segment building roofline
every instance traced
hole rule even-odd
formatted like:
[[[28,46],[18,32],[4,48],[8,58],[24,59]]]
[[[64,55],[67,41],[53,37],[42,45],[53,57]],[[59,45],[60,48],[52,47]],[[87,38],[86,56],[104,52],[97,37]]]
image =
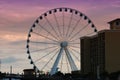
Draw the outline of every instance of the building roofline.
[[[102,30],[97,33],[100,34],[98,33],[108,32],[120,32],[120,30],[114,30],[104,29],[106,30]]]
[[[22,71],[36,71],[33,69],[25,69]]]
[[[101,30],[97,32],[97,34],[90,36],[85,36],[79,38],[81,39],[88,39],[96,37],[100,34],[102,33],[109,32],[120,32],[120,30],[115,30],[103,29],[105,30]]]
[[[108,24],[109,24],[117,20],[120,20],[120,18],[116,18],[118,19],[115,19],[111,21],[108,22]]]
[[[81,39],[90,39],[96,37],[97,37],[98,33],[95,34],[90,36],[85,36],[79,38]]]

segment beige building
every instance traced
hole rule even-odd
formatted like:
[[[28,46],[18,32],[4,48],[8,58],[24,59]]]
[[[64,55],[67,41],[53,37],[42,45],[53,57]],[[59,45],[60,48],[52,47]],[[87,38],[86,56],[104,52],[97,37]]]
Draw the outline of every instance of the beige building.
[[[98,32],[98,34],[90,37],[82,37],[81,40],[81,71],[84,75],[85,74],[91,73],[96,74],[98,70],[100,73],[104,73],[106,71],[109,73],[120,71],[120,20],[118,17],[118,19],[108,22],[110,25],[110,30],[103,30]]]

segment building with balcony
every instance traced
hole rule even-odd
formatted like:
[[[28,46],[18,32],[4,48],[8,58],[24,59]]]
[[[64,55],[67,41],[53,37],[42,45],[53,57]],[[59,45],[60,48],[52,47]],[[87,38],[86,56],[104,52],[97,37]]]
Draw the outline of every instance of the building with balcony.
[[[95,35],[88,37],[86,36],[81,38],[81,71],[83,74],[87,74],[92,73],[96,75],[97,73],[98,72],[102,74],[102,73],[106,72],[111,73],[115,72],[120,71],[120,18],[113,20],[107,23],[111,24],[110,25],[110,29],[108,30],[102,30],[100,31]]]

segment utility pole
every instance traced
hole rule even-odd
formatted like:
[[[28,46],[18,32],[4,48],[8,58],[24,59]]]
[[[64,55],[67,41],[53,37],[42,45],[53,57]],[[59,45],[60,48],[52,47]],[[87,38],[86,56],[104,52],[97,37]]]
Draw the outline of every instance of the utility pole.
[[[10,66],[10,75],[9,80],[12,80],[12,66]]]
[[[12,66],[10,66],[10,74],[12,74]]]

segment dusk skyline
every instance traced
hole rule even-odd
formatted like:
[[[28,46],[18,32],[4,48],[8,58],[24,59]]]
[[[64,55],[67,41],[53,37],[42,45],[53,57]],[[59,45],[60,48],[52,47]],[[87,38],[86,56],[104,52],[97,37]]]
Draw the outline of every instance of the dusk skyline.
[[[69,7],[78,10],[86,15],[92,20],[96,27],[97,27],[98,31],[102,29],[108,29],[109,27],[110,26],[106,23],[114,19],[119,18],[120,18],[120,1],[118,0],[69,0],[71,1],[65,0],[33,0],[1,0],[0,3],[0,43],[1,44],[0,49],[0,58],[2,63],[1,70],[3,72],[9,72],[10,70],[9,71],[10,66],[13,66],[13,72],[16,73],[22,73],[22,70],[28,68],[32,68],[32,64],[31,66],[28,59],[27,60],[26,47],[26,41],[28,32],[33,23],[36,19],[38,17],[42,14],[51,9],[61,7]]]

